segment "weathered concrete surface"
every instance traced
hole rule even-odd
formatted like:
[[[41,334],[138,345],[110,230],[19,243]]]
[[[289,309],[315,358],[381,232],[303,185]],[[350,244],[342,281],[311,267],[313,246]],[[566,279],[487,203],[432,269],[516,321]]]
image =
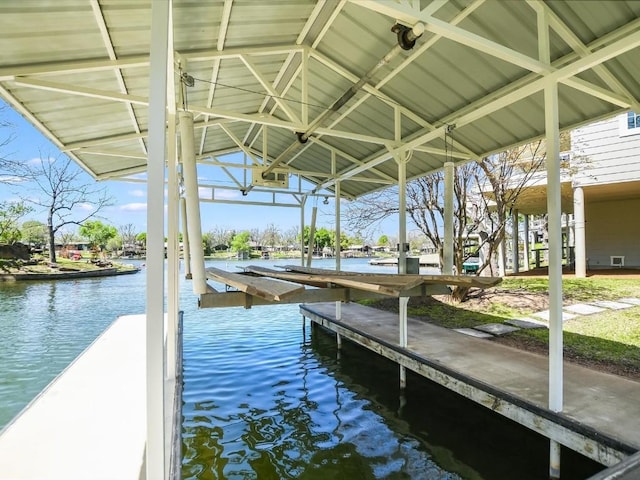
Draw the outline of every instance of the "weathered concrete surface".
[[[478,339],[413,318],[408,318],[408,351],[446,368],[460,373],[469,378],[491,386],[500,391],[543,409],[547,409],[548,391],[548,361],[547,357],[494,343],[489,340]],[[564,363],[564,405],[563,416],[596,430],[635,449],[640,449],[640,383],[621,377],[592,370],[574,364]],[[357,304],[350,303],[342,305],[341,324],[398,347],[398,315]],[[335,303],[325,304],[302,305],[302,313],[313,312],[335,322]]]

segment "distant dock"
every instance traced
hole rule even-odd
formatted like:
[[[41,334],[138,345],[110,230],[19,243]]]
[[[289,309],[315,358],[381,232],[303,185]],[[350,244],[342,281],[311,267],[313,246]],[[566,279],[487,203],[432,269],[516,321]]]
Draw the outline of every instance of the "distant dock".
[[[427,254],[419,256],[419,263],[420,267],[428,267],[439,268],[440,265],[439,256],[438,254]],[[369,261],[369,265],[382,266],[398,266],[398,257],[389,257],[387,258],[374,258]],[[417,258],[415,257],[408,257],[411,258]]]

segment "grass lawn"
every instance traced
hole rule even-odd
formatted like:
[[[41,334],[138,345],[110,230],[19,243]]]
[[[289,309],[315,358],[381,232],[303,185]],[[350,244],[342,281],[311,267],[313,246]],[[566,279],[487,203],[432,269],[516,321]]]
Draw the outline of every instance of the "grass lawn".
[[[597,314],[577,316],[563,323],[565,359],[592,367],[640,380],[640,305],[623,310],[606,310]],[[408,308],[409,315],[448,328],[472,327],[487,323],[503,323],[509,319],[526,317],[535,312],[548,309],[548,282],[547,278],[508,277],[498,286],[482,291],[472,292],[468,300],[458,305],[451,305],[443,298],[411,298]],[[601,300],[615,300],[627,297],[640,298],[640,280],[631,278],[591,278],[582,279],[563,279],[564,305]],[[490,340],[546,355],[548,348],[548,329],[543,329],[522,330]],[[366,302],[372,306],[397,312],[397,299]]]

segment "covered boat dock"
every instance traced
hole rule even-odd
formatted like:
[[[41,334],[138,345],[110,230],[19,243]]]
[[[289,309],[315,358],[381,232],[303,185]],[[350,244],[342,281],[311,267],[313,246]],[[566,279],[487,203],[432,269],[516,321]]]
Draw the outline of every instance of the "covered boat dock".
[[[549,0],[506,2],[495,0],[298,0],[294,2],[215,0],[198,1],[104,0],[35,0],[0,4],[1,48],[0,97],[95,179],[147,183],[147,284],[145,316],[146,479],[169,479],[165,452],[166,424],[165,378],[176,379],[179,261],[178,234],[182,217],[190,278],[202,304],[236,297],[240,306],[272,301],[256,295],[248,281],[239,292],[215,293],[207,286],[207,278],[220,278],[220,272],[205,272],[200,209],[201,202],[233,203],[254,207],[289,207],[300,212],[300,225],[305,226],[305,207],[320,198],[334,198],[337,245],[340,238],[341,203],[392,186],[398,189],[399,273],[406,273],[407,228],[406,185],[411,179],[443,170],[444,176],[443,274],[453,274],[454,168],[534,140],[545,138],[549,237],[550,343],[546,408],[559,415],[565,410],[562,317],[562,262],[559,134],[586,123],[630,111],[640,112],[640,86],[637,73],[640,42],[640,2],[634,0],[568,2]],[[370,295],[396,293],[406,308],[406,293],[423,285],[378,282],[378,292],[357,288],[353,278],[335,280],[325,294],[354,299],[356,290]],[[271,285],[267,295],[287,301],[314,293]],[[550,477],[560,476],[560,443],[550,441]],[[213,168],[224,179],[205,183],[200,173]],[[165,234],[168,260],[165,268]]]

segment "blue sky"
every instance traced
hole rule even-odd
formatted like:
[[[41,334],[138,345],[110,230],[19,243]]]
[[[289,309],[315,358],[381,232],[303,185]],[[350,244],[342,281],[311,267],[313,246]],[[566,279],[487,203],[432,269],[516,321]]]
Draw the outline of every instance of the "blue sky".
[[[250,230],[256,228],[262,230],[270,224],[276,224],[282,232],[300,226],[300,213],[298,208],[218,204],[203,202],[201,206],[202,230],[206,232],[220,227],[226,230]],[[97,187],[105,187],[115,200],[115,204],[102,211],[103,221],[117,227],[132,223],[138,232],[146,231],[146,185],[142,183],[134,183],[109,180],[95,183]],[[40,158],[41,153],[55,157],[61,155],[58,149],[43,135],[20,115],[7,106],[1,111],[2,119],[12,124],[14,138],[0,153],[5,158],[27,162]],[[328,205],[308,200],[305,214],[306,224],[310,222],[313,205],[318,205],[317,227],[335,228],[334,213],[335,207],[332,198]],[[24,194],[27,188],[0,184],[0,201],[14,201]],[[397,223],[390,221],[384,224],[384,231],[375,232],[374,238],[383,233],[392,236],[398,233]],[[45,220],[44,212],[34,212],[24,219]],[[86,173],[82,182],[90,183],[95,181]],[[199,172],[200,181],[216,179],[203,177],[202,168]],[[0,140],[4,139],[7,135],[3,130],[0,134]],[[239,191],[229,195],[240,195]],[[344,223],[341,229],[345,230]]]

